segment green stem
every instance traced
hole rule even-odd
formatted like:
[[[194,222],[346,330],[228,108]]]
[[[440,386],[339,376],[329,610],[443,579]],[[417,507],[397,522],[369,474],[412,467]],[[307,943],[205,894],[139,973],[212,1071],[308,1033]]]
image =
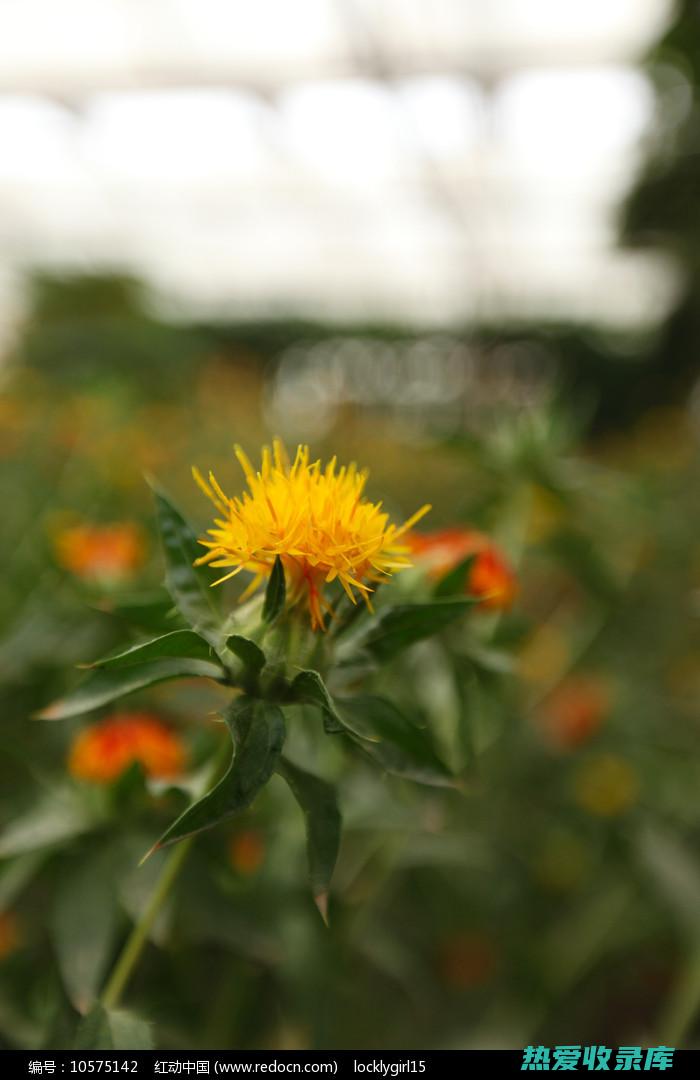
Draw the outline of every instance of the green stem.
[[[189,837],[177,844],[166,860],[154,891],[139,920],[134,927],[114,967],[100,999],[101,1004],[107,1009],[116,1008],[142,952],[155,921],[188,855],[194,838]]]
[[[681,973],[677,982],[670,995],[662,1014],[659,1026],[659,1037],[664,1045],[676,1047],[682,1044],[700,1009],[700,942],[696,942]]]
[[[161,909],[185,862],[196,836],[191,835],[178,843],[166,859],[154,890],[139,920],[135,925],[124,946],[110,975],[100,998],[100,1002],[105,1009],[114,1008],[118,1004],[148,939],[150,932]],[[215,783],[230,754],[230,741],[225,739],[214,758],[209,787]]]

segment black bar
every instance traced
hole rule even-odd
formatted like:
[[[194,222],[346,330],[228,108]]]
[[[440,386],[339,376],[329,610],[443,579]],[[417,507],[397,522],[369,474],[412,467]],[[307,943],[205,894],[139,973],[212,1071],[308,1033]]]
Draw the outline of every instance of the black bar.
[[[491,1071],[534,1075],[551,1072],[565,1075],[568,1071],[593,1072],[599,1077],[606,1072],[621,1074],[615,1067],[615,1048],[608,1069],[595,1069],[580,1063],[572,1069],[539,1064],[528,1066],[524,1050],[453,1050],[395,1051],[342,1050],[332,1051],[181,1051],[112,1051],[108,1050],[80,1051],[51,1050],[31,1051],[0,1050],[0,1065],[14,1075],[33,1077],[139,1077],[170,1076],[191,1077],[212,1076],[283,1076],[292,1075],[353,1077],[357,1080],[398,1077],[411,1078],[439,1076],[446,1072],[450,1075],[488,1076]],[[641,1066],[631,1075],[700,1075],[700,1050],[675,1050],[666,1066],[645,1067],[646,1047]]]

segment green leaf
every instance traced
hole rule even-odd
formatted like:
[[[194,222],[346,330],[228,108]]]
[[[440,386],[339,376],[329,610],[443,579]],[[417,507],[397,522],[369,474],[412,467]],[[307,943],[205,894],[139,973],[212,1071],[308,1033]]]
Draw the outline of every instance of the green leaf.
[[[252,640],[243,636],[234,634],[229,636],[226,640],[226,646],[241,662],[246,670],[255,676],[259,675],[266,663],[266,656],[260,647]]]
[[[116,655],[108,656],[88,666],[94,668],[108,669],[129,667],[150,660],[166,658],[185,657],[210,661],[217,659],[211,647],[205,640],[192,630],[182,629],[176,630],[148,641],[139,643]]]
[[[154,846],[154,850],[214,826],[248,807],[275,770],[285,737],[284,716],[278,706],[262,700],[243,697],[235,700],[227,711],[226,719],[232,732],[235,748],[233,760],[226,774],[212,790],[186,810],[166,831]]]
[[[74,1049],[79,1050],[149,1050],[154,1048],[150,1025],[132,1013],[123,1010],[107,1009],[97,1003],[83,1020],[78,1029]]]
[[[337,803],[335,791],[330,784],[294,765],[284,757],[280,757],[276,770],[287,782],[305,817],[310,883],[315,901],[325,921],[327,916],[327,906],[328,892],[339,849],[341,830],[341,816]]]
[[[35,715],[40,719],[57,720],[86,713],[126,695],[166,680],[187,677],[201,677],[223,680],[227,675],[222,667],[210,662],[186,658],[174,658],[151,661],[125,668],[98,669],[91,673],[71,694],[53,703]]]
[[[669,830],[648,824],[636,837],[636,844],[641,863],[649,873],[652,881],[678,919],[687,934],[696,937],[700,926],[700,873],[695,852]]]
[[[169,624],[172,625],[174,617],[179,621],[180,617],[173,605],[173,599],[163,587],[152,591],[106,598],[100,602],[99,609],[131,626],[145,631],[156,632],[161,630]]]
[[[377,696],[365,695],[336,702],[344,724],[356,743],[388,772],[432,786],[454,786],[456,780],[436,755],[430,736],[425,729],[419,728],[401,713],[392,702]]]
[[[313,705],[321,709],[323,714],[325,731],[330,734],[345,731],[345,726],[337,711],[332,698],[320,674],[313,670],[303,670],[296,675],[289,690],[289,702]]]
[[[279,554],[275,559],[266,590],[261,618],[268,624],[273,622],[284,608],[286,596],[286,589],[284,568]]]
[[[54,904],[50,921],[51,934],[61,975],[69,998],[79,1013],[85,1013],[94,1002],[112,953],[118,920],[116,883],[113,879],[110,860],[105,856],[85,860],[77,869],[69,865],[61,881]]]
[[[549,552],[574,574],[580,584],[594,595],[605,601],[613,601],[619,590],[611,569],[602,555],[599,545],[586,535],[573,529],[560,531],[552,536],[546,546]]]
[[[88,807],[72,786],[52,790],[37,802],[24,814],[10,822],[0,833],[0,858],[38,851],[72,838],[89,830],[95,823],[94,815],[90,815]]]
[[[194,561],[202,555],[202,550],[193,531],[161,490],[154,489],[158,519],[166,563],[166,586],[178,608],[189,624],[213,645],[217,645],[221,632],[221,618],[214,593],[211,588],[212,577],[210,571],[204,567],[194,567]]]
[[[23,890],[38,873],[44,865],[46,858],[46,854],[40,850],[25,853],[14,858],[5,863],[0,873],[0,911],[4,911],[12,905]]]
[[[398,605],[385,609],[367,628],[360,639],[353,644],[369,653],[378,663],[386,662],[414,643],[437,633],[467,612],[475,604],[473,599],[464,598]]]
[[[434,597],[443,598],[463,595],[467,590],[467,584],[471,569],[476,559],[476,554],[472,553],[440,579],[434,591]]]

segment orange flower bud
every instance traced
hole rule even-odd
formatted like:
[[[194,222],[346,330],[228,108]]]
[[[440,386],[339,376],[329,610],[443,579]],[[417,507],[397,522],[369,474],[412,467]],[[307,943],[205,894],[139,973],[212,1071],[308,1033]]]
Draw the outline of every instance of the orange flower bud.
[[[515,574],[498,548],[484,533],[465,527],[455,526],[427,533],[412,533],[406,540],[416,561],[422,563],[431,578],[438,580],[444,577],[472,554],[474,559],[468,572],[465,592],[481,599],[480,606],[485,609],[498,610],[510,607],[518,590]]]
[[[156,717],[146,713],[135,712],[118,714],[81,732],[74,741],[69,754],[68,769],[75,778],[105,785],[119,777],[134,762],[140,763],[149,777],[163,779],[175,777],[183,771],[186,759],[186,751],[180,738]]]

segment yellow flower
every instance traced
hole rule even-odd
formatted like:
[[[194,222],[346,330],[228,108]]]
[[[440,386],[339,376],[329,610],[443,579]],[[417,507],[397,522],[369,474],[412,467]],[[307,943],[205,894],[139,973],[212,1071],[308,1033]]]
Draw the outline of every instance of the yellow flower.
[[[263,449],[261,470],[256,472],[241,447],[234,448],[250,489],[237,499],[226,496],[211,472],[207,483],[195,468],[192,473],[204,493],[210,498],[221,515],[201,543],[209,549],[196,563],[234,568],[213,584],[219,584],[246,569],[255,575],[243,598],[249,596],[270,572],[278,555],[282,560],[292,603],[306,594],[313,629],[324,628],[324,612],[333,612],[324,595],[324,587],[337,579],[352,602],[357,603],[355,589],[370,606],[371,584],[382,582],[394,572],[411,565],[407,546],[398,541],[431,507],[425,506],[399,527],[391,523],[381,506],[362,497],[367,475],[353,464],[338,468],[335,456],[324,469],[319,461],[309,462],[309,446],[299,446],[292,464],[280,440],[274,440],[272,454],[267,446]]]

